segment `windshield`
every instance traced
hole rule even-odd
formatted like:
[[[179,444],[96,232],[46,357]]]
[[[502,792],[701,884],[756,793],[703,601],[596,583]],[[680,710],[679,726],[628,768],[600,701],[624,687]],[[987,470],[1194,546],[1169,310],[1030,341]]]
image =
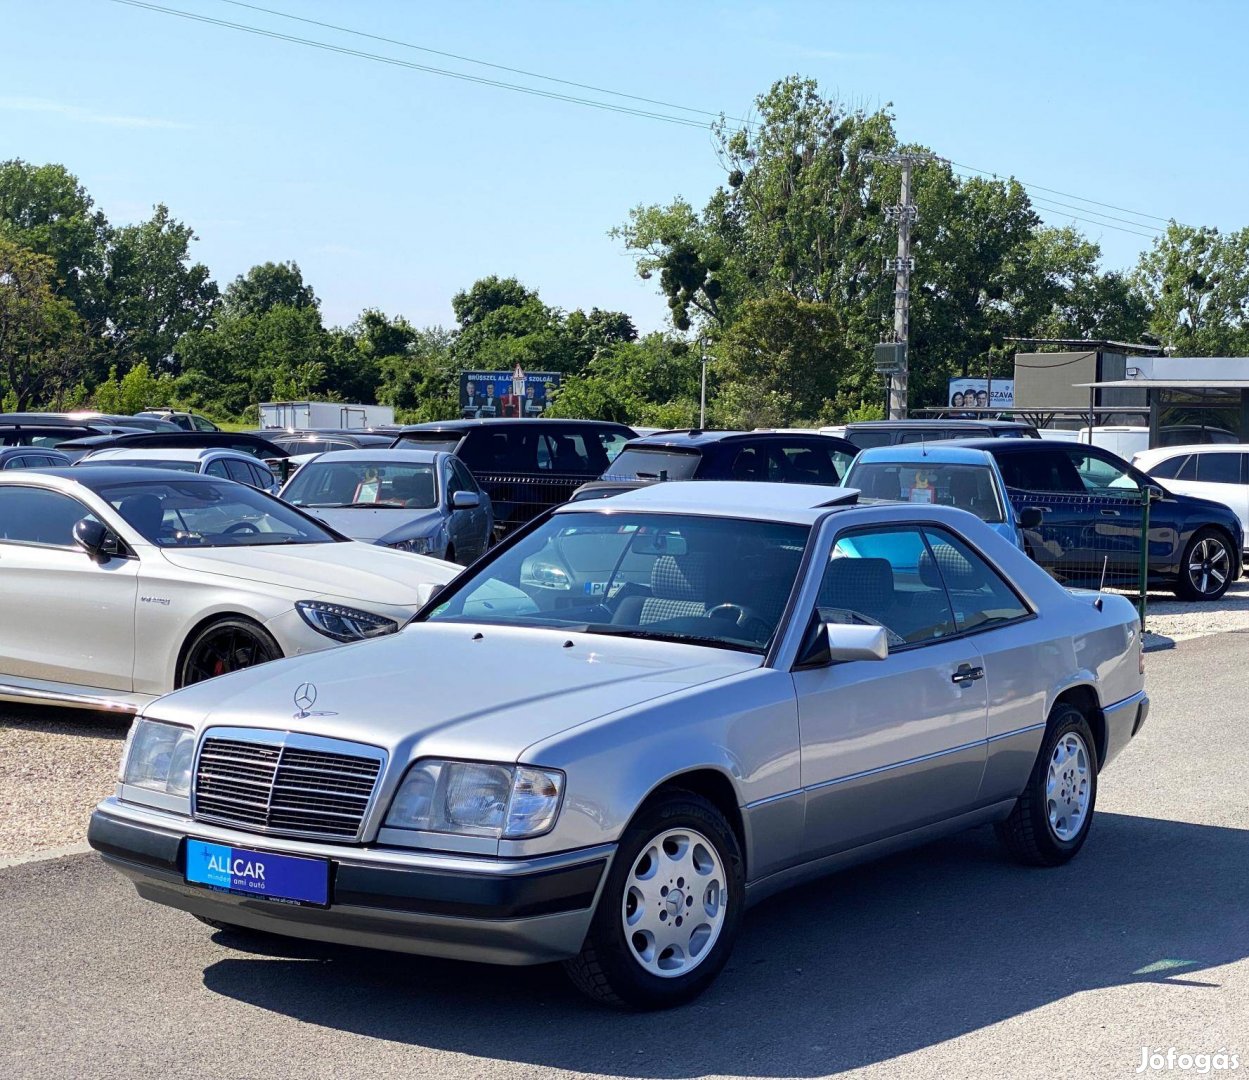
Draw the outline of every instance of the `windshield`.
[[[293,505],[312,508],[432,509],[439,505],[435,468],[433,464],[374,461],[349,461],[315,460],[299,469],[283,493],[283,499]]]
[[[687,480],[693,478],[701,457],[699,454],[659,449],[626,448],[618,456],[604,475],[603,479],[628,479]]]
[[[532,626],[608,635],[673,640],[763,654],[773,636],[794,584],[809,531],[807,526],[711,517],[585,510],[557,514],[464,581],[429,616],[430,621]]]
[[[919,465],[871,462],[853,465],[846,478],[845,485],[861,490],[863,502],[904,501],[952,506],[969,511],[989,523],[1001,523],[1004,519],[1003,508],[998,498],[992,470],[988,466],[933,463]]]
[[[168,460],[145,458],[141,459],[131,458],[99,458],[92,457],[79,460],[77,467],[99,466],[108,467],[118,466],[131,467],[153,468],[194,473],[198,472],[199,467],[197,462],[184,460]]]
[[[124,519],[148,541],[163,547],[210,547],[321,543],[337,542],[337,537],[280,501],[257,490],[228,481],[170,481],[145,481],[113,484],[98,489],[98,494],[112,505]]]

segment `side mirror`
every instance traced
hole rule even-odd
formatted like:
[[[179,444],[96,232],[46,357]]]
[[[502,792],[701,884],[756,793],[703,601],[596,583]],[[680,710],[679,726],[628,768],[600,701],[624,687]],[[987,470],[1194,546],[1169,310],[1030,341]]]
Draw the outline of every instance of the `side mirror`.
[[[1024,529],[1033,530],[1039,529],[1043,525],[1044,517],[1042,510],[1037,507],[1029,507],[1022,510],[1019,515],[1019,520],[1020,524]]]
[[[76,542],[94,559],[99,562],[105,562],[121,553],[119,538],[99,521],[92,518],[83,518],[76,522],[73,528],[73,536]]]
[[[464,490],[460,490],[453,493],[451,502],[452,508],[457,510],[464,509],[471,509],[479,507],[481,503],[481,499],[479,493]]]
[[[870,625],[831,623],[812,623],[798,661],[798,668],[810,668],[857,660],[882,660],[888,657],[888,635],[885,627]]]
[[[849,624],[824,624],[828,642],[830,663],[858,660],[885,660],[889,653],[887,632],[884,627]]]
[[[1158,501],[1164,499],[1167,493],[1162,487],[1156,484],[1147,484],[1144,489],[1146,497],[1150,502]]]
[[[443,589],[442,585],[434,583],[422,583],[417,586],[417,595],[418,601],[422,607],[431,602]]]

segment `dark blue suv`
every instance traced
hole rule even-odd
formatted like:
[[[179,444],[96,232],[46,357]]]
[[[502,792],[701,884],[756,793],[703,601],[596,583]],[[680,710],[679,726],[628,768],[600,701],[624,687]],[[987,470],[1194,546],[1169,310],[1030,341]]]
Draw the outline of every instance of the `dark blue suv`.
[[[1119,457],[1099,447],[1054,440],[993,438],[958,441],[962,445],[987,451],[994,456],[1018,516],[1024,520],[1025,546],[1034,559],[1067,585],[1096,587],[1104,572],[1107,585],[1138,582],[1144,491],[1153,491],[1149,510],[1148,583],[1172,589],[1183,600],[1215,600],[1242,572],[1243,527],[1234,511],[1222,504],[1172,492]],[[1043,524],[1031,530],[1028,526],[1039,518]]]

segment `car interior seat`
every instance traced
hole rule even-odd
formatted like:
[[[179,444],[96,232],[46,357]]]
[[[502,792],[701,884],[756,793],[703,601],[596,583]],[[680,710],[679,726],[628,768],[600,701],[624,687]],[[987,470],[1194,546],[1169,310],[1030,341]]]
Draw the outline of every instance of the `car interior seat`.
[[[163,506],[159,497],[149,492],[125,497],[118,506],[118,513],[146,538],[151,540],[158,536],[163,524]]]

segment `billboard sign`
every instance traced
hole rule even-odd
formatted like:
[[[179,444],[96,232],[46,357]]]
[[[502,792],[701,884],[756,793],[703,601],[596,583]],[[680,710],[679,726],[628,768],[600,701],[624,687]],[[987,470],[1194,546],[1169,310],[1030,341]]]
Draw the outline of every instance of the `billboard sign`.
[[[561,384],[561,374],[549,372],[522,372],[518,367],[517,371],[466,371],[460,373],[460,398],[461,416],[465,418],[534,417],[542,415],[552,394]]]
[[[1014,383],[1012,379],[992,380],[972,378],[954,378],[949,380],[948,389],[948,406],[953,409],[1014,409]]]

